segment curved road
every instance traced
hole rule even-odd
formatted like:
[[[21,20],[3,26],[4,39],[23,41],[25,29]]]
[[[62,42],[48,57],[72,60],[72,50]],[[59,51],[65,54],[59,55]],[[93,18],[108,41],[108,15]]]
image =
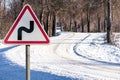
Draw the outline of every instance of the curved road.
[[[74,48],[78,43],[82,43],[84,41],[88,39],[92,39],[92,35],[91,34],[83,33],[66,33],[56,37],[51,37],[51,43],[48,45],[35,45],[31,46],[31,69],[34,70],[40,71],[47,72],[61,76],[65,76],[73,78],[79,80],[120,80],[120,65],[108,64],[99,62],[92,60],[90,60],[81,56],[79,56],[74,52]],[[23,50],[24,50],[24,46],[19,46],[16,48],[11,50],[15,50],[11,52],[10,50],[7,52],[6,53],[6,57],[12,61],[13,62],[25,67],[25,58]],[[17,59],[14,59],[15,58]]]

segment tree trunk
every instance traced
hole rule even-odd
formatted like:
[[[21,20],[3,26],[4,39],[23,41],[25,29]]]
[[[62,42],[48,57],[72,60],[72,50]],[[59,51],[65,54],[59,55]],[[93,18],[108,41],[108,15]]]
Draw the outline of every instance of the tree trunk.
[[[90,32],[90,15],[89,10],[89,6],[87,6],[87,31]]]
[[[100,29],[100,18],[99,14],[97,14],[98,24],[98,32],[102,31]]]
[[[103,27],[105,33],[106,31],[107,22],[106,13],[107,9],[106,8],[106,2],[105,0],[103,4],[104,10],[104,27],[103,25],[104,29]]]
[[[77,23],[74,19],[74,23],[73,32],[77,32]]]
[[[43,2],[44,1],[40,0],[41,7],[39,15],[39,19],[42,24],[43,11]]]
[[[88,14],[87,16],[87,28],[88,26],[87,31],[90,32],[90,20]]]
[[[106,19],[104,17],[104,32],[106,32]]]
[[[107,42],[110,43],[111,43],[111,0],[107,0],[107,10],[108,8],[107,12],[108,10],[108,14],[107,27]]]
[[[42,24],[42,21],[43,9],[40,11],[39,18],[39,19]]]
[[[82,32],[84,32],[84,22],[82,17],[81,20]]]
[[[54,11],[53,16],[53,21],[52,26],[53,24],[52,29],[52,36],[55,36],[56,34],[56,16]]]
[[[49,16],[49,12],[46,13],[46,18],[44,24],[44,29],[47,34],[48,34],[48,22]]]
[[[2,27],[2,11],[0,11],[0,31]],[[0,1],[0,8],[1,6],[1,2],[3,1]]]
[[[21,0],[21,10],[23,8],[25,0]]]
[[[72,22],[72,18],[70,16],[70,31],[72,31],[72,25],[71,27]]]

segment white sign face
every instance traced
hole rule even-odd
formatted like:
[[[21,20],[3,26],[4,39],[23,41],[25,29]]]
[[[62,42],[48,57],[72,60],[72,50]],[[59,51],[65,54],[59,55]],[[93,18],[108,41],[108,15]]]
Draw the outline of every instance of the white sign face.
[[[9,44],[45,44],[49,43],[49,39],[47,35],[43,29],[40,23],[32,9],[29,5],[25,5],[25,6],[22,10],[18,17],[11,28],[4,40],[4,43]]]

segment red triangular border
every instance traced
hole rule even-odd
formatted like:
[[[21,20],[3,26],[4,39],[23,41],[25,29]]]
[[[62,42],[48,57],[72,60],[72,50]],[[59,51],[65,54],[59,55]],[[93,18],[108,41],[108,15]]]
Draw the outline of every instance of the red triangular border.
[[[41,25],[38,19],[30,6],[31,5],[26,4],[23,8],[18,17],[16,20],[7,34],[4,40],[4,43],[7,44],[48,44],[50,42],[48,36],[47,35],[41,26]],[[37,24],[39,28],[46,40],[47,41],[8,41],[9,38],[18,24],[24,14],[26,10],[28,10],[36,23]]]

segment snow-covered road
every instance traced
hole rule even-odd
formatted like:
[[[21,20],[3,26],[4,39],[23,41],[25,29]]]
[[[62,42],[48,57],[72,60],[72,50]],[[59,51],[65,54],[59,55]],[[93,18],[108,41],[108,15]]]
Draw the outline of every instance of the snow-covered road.
[[[100,38],[104,36],[104,34],[79,33],[63,33],[60,35],[55,37],[51,37],[50,40],[51,41],[49,45],[32,45],[31,48],[31,65],[31,70],[36,71],[40,71],[49,73],[54,74],[60,76],[65,76],[70,78],[73,80],[120,80],[120,55],[119,53],[120,49],[114,46],[110,45],[106,45],[107,46],[112,46],[110,47],[101,47],[98,46],[105,45],[105,42],[101,43],[104,40]],[[5,55],[7,59],[16,64],[20,66],[25,68],[25,46],[18,46],[16,47],[11,49],[5,52]],[[112,50],[110,49],[114,49],[114,50],[113,54],[112,52],[110,53],[113,55],[115,56],[112,56],[105,50]],[[42,80],[37,78],[35,79],[32,80]],[[96,38],[97,39],[98,39],[99,43],[97,42]],[[100,49],[100,51],[98,51],[96,50]],[[69,78],[65,80],[70,80]],[[61,80],[63,79],[58,79]]]

